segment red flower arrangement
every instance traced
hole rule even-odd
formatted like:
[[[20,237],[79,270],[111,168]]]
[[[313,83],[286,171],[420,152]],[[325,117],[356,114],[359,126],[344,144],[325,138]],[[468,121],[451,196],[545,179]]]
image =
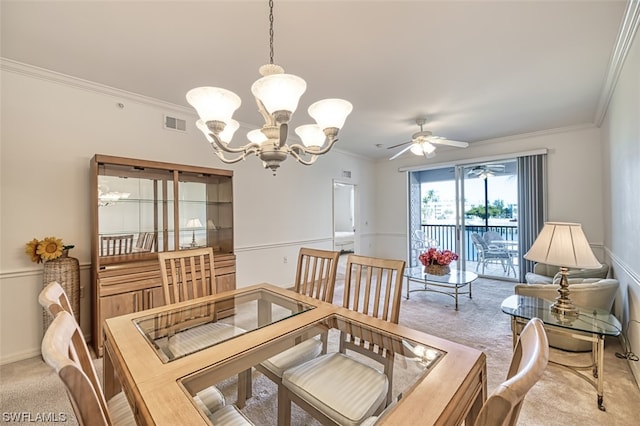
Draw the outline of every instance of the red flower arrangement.
[[[433,247],[428,249],[428,251],[420,254],[419,259],[421,263],[425,266],[430,265],[439,265],[446,266],[450,264],[453,260],[457,260],[459,257],[458,255],[450,250],[445,250],[441,251]]]

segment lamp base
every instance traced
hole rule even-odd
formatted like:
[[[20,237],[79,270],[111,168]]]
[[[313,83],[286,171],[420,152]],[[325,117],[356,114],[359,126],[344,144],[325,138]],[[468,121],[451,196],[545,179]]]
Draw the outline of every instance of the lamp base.
[[[576,307],[572,304],[570,300],[561,300],[557,299],[549,308],[551,312],[567,316],[578,316],[578,311]]]
[[[561,274],[560,286],[558,289],[559,296],[555,300],[555,301],[550,307],[550,311],[554,313],[566,316],[570,316],[574,317],[578,315],[578,309],[574,306],[572,302],[569,298],[568,279],[567,277],[568,273],[568,269],[562,266],[560,274]]]

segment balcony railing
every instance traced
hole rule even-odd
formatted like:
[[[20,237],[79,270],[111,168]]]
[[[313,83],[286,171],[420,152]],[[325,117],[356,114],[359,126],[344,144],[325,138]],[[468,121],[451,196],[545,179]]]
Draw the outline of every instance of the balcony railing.
[[[478,254],[471,240],[471,233],[477,233],[482,235],[486,232],[491,231],[496,232],[502,236],[505,240],[518,240],[517,225],[509,226],[510,225],[494,226],[472,225],[467,225],[464,229],[465,234],[466,254],[467,261],[474,262],[478,260]],[[455,225],[434,225],[422,224],[421,228],[425,235],[427,240],[436,240],[440,249],[456,250],[455,244],[456,242]]]

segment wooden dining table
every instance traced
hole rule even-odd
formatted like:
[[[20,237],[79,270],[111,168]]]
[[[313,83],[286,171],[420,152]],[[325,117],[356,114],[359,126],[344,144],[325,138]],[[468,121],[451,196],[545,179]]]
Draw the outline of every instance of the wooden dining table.
[[[271,284],[260,284],[189,301],[107,319],[104,328],[104,391],[107,399],[123,389],[140,425],[211,424],[206,415],[195,405],[193,396],[201,390],[246,371],[262,361],[304,340],[325,332],[342,331],[393,351],[400,365],[418,365],[418,373],[394,399],[393,403],[379,416],[376,425],[442,425],[473,424],[487,396],[486,358],[483,352],[460,344],[343,308]],[[194,329],[206,329],[207,324],[235,328],[231,337],[217,341],[203,337],[189,340],[188,349],[177,352],[171,342],[179,335],[188,336]]]

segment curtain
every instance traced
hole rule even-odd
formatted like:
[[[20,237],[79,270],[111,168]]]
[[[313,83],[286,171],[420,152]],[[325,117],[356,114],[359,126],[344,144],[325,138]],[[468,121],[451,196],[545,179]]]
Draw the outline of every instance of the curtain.
[[[522,257],[530,248],[544,225],[547,215],[547,204],[546,200],[547,190],[546,185],[547,169],[546,162],[547,158],[546,154],[518,157],[518,197],[519,219],[519,236],[520,258],[522,262],[520,269],[519,282],[525,282],[525,273],[533,271],[533,262],[527,260]]]

